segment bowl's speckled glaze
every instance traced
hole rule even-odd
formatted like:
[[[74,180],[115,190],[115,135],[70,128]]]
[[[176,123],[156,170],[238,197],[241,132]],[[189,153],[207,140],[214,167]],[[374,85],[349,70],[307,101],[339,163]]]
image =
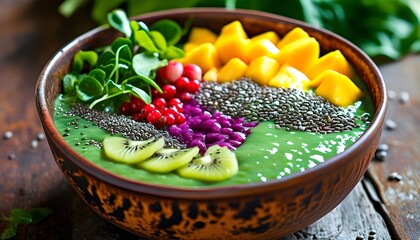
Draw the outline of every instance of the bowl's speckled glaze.
[[[77,38],[58,52],[45,67],[39,78],[36,91],[37,108],[51,149],[58,165],[71,185],[78,194],[95,212],[115,225],[149,239],[272,239],[294,232],[318,220],[337,206],[351,191],[362,177],[379,142],[387,105],[384,83],[377,67],[363,52],[347,41],[330,32],[314,28],[298,21],[270,14],[244,10],[231,11],[223,9],[189,9],[171,10],[147,14],[134,18],[150,24],[160,18],[169,18],[182,23],[192,17],[194,26],[201,26],[217,31],[225,24],[239,19],[250,36],[269,30],[274,30],[281,36],[296,26],[301,27],[318,40],[323,52],[339,49],[353,66],[368,89],[375,107],[375,111],[370,126],[360,138],[344,152],[309,170],[280,179],[262,183],[224,187],[217,187],[194,189],[159,186],[130,180],[118,176],[96,166],[80,155],[67,144],[55,128],[53,120],[54,100],[61,91],[61,79],[69,70],[73,55],[80,49],[85,50],[111,43],[118,33],[112,29],[97,28]]]

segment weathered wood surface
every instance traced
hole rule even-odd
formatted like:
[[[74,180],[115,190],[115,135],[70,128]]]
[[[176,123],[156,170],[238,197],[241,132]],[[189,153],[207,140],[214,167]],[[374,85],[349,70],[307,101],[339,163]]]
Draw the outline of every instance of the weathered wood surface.
[[[90,211],[68,185],[55,163],[46,141],[40,141],[37,147],[31,147],[31,143],[42,130],[36,111],[34,100],[34,90],[38,74],[54,52],[70,40],[93,26],[87,13],[65,19],[58,15],[56,9],[59,2],[45,0],[9,1],[0,1],[0,197],[0,216],[7,216],[13,208],[49,207],[55,212],[41,224],[20,227],[16,239],[137,239],[137,237],[113,226]],[[389,157],[383,162],[372,162],[368,176],[374,184],[366,180],[359,184],[346,200],[327,216],[310,226],[282,239],[354,239],[358,236],[363,236],[367,239],[370,230],[376,230],[376,239],[420,239],[418,227],[420,223],[419,210],[419,140],[418,135],[420,116],[420,100],[417,94],[420,89],[420,56],[412,56],[395,63],[380,67],[390,88],[397,92],[405,90],[411,94],[410,102],[402,106],[395,101],[390,103],[390,116],[399,124],[395,131],[384,133],[384,141],[390,145]],[[389,182],[387,178],[389,173],[395,171],[402,175],[403,182]],[[15,135],[7,140],[1,137],[7,131],[12,131]],[[0,221],[0,231],[4,229],[5,223]],[[12,160],[8,159],[10,154],[17,156]]]

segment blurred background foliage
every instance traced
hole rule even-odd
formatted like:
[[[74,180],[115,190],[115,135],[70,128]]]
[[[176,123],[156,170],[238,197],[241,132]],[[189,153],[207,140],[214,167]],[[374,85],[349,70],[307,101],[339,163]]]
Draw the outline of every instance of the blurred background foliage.
[[[377,61],[397,60],[409,53],[420,53],[420,1],[416,0],[182,0],[178,1],[170,0],[64,0],[59,7],[59,12],[65,16],[70,16],[81,7],[90,7],[91,19],[99,25],[105,23],[107,13],[116,8],[124,9],[129,16],[166,9],[200,7],[222,7],[232,9],[250,9],[268,12],[301,20],[315,26],[330,30],[349,40],[362,49],[372,58]]]

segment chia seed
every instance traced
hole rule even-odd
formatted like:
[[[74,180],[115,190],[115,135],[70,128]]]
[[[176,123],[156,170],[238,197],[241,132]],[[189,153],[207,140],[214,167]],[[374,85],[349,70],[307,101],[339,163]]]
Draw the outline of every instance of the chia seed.
[[[45,134],[43,133],[38,133],[37,136],[37,140],[40,141],[44,140],[45,138]]]
[[[408,102],[410,97],[409,93],[404,91],[399,93],[399,97],[398,99],[401,104],[404,104]]]
[[[65,113],[71,116],[77,116],[85,119],[91,122],[95,125],[103,129],[111,134],[122,134],[123,137],[133,140],[144,140],[148,139],[152,137],[164,137],[165,141],[165,147],[172,148],[186,148],[186,145],[182,144],[176,139],[170,136],[165,130],[161,129],[157,129],[151,124],[143,122],[138,122],[128,118],[126,116],[109,113],[97,110],[89,109],[88,106],[81,104],[76,104],[68,111]],[[98,143],[93,143],[93,145],[98,145]]]
[[[394,130],[397,126],[396,122],[390,119],[387,119],[385,122],[385,129],[390,130]]]
[[[38,146],[38,141],[36,140],[32,140],[31,143],[31,148],[37,148]]]
[[[234,117],[242,117],[247,121],[274,121],[275,125],[280,128],[285,127],[286,130],[292,130],[307,131],[323,133],[347,131],[359,126],[355,122],[355,118],[346,109],[334,105],[323,98],[310,92],[305,92],[291,88],[287,89],[281,88],[263,87],[247,79],[241,79],[241,80],[225,83],[205,82],[201,84],[200,89],[195,95],[195,98],[200,105],[207,107],[214,111],[219,111],[226,115]]]
[[[402,176],[396,172],[392,172],[388,177],[388,180],[391,181],[396,181],[398,182],[402,180]]]
[[[10,153],[8,156],[9,161],[10,160],[14,160],[16,157],[17,156],[13,153]]]

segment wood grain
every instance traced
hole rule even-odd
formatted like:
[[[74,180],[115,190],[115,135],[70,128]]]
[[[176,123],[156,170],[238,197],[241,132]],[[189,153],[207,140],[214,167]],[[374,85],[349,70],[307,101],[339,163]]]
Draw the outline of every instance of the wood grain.
[[[36,112],[33,95],[37,78],[41,70],[53,53],[74,37],[93,27],[86,10],[67,20],[57,13],[58,2],[45,0],[29,0],[25,1],[0,1],[0,170],[0,216],[7,216],[13,208],[50,207],[55,213],[39,225],[19,226],[17,239],[138,239],[137,237],[114,226],[94,214],[80,199],[69,186],[54,161],[46,141],[40,141],[38,147],[32,148],[31,143],[42,130]],[[389,88],[396,92],[407,91],[411,94],[410,102],[404,105],[391,100],[388,116],[397,122],[398,126],[395,131],[384,131],[383,141],[390,145],[389,155],[384,162],[372,162],[368,173],[369,183],[358,185],[345,201],[329,214],[314,224],[282,239],[354,239],[358,236],[364,236],[366,240],[371,229],[375,230],[377,239],[420,239],[418,227],[420,223],[419,208],[419,144],[420,100],[417,94],[420,89],[420,55],[408,57],[396,63],[380,66]],[[399,182],[391,182],[386,179],[392,171],[400,173],[403,180]],[[15,135],[7,140],[1,137],[7,131],[12,131]],[[4,222],[0,221],[0,232],[6,226]],[[15,154],[15,159],[9,160],[10,153]]]

